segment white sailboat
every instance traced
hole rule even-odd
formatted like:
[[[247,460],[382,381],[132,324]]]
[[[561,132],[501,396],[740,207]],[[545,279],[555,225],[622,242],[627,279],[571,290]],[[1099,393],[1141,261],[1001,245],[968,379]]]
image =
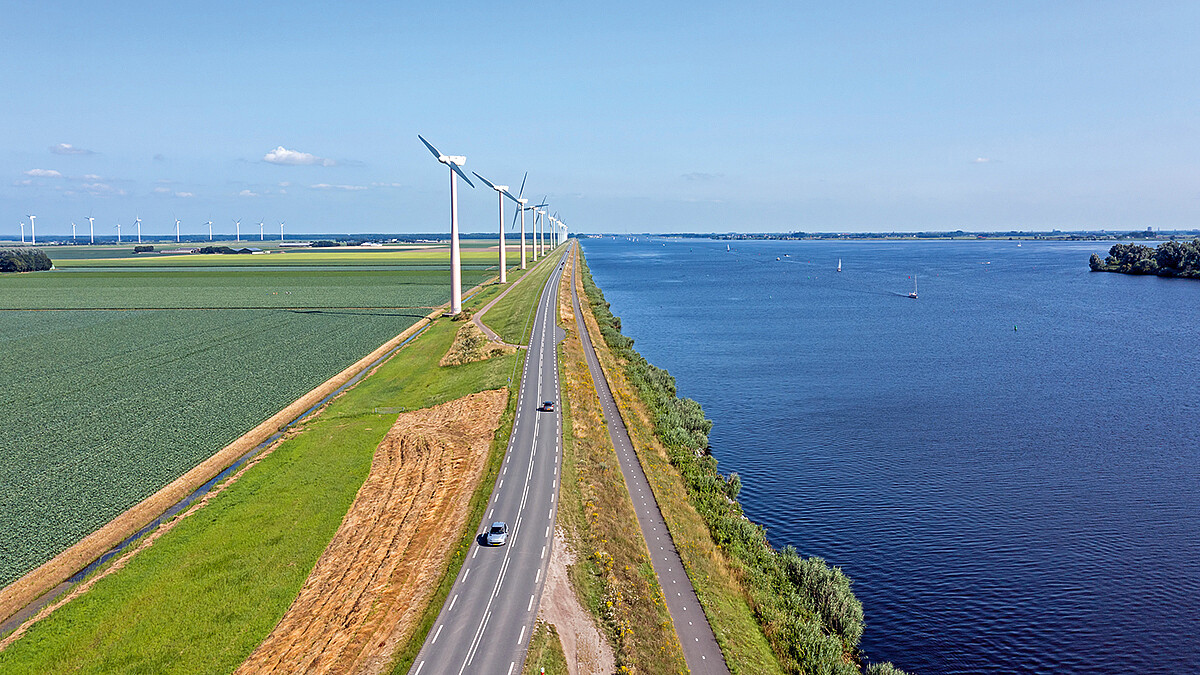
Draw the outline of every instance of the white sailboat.
[[[842,270],[842,262],[840,258],[839,259],[837,268],[837,272],[841,272]]]
[[[915,276],[913,277],[914,285],[914,290],[910,293],[906,296],[911,299],[918,299],[917,290],[917,281]]]

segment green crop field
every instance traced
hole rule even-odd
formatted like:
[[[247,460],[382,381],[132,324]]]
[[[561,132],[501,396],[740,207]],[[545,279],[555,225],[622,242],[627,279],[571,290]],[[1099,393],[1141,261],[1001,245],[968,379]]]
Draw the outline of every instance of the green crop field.
[[[449,297],[449,273],[444,250],[439,258],[422,251],[385,253],[387,270],[361,269],[356,261],[378,253],[347,252],[348,269],[320,254],[319,268],[224,269],[154,268],[160,258],[124,259],[113,270],[87,267],[96,260],[73,260],[58,271],[0,276],[0,449],[0,587],[7,584],[151,494],[263,420],[408,327]],[[493,275],[489,271],[467,268],[463,274],[464,290]],[[291,253],[272,256],[192,256],[210,259],[292,258]]]

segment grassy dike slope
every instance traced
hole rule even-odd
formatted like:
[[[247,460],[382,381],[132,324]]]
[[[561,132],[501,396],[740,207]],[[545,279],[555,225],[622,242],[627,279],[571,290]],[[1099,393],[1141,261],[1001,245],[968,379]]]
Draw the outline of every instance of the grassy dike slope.
[[[94,672],[217,673],[233,671],[263,639],[288,607],[337,528],[368,473],[375,449],[398,415],[375,413],[377,407],[423,408],[479,391],[505,386],[524,352],[451,368],[437,367],[460,324],[441,318],[386,363],[284,439],[270,453],[204,507],[181,522],[119,570],[36,625],[0,655],[0,673]],[[510,431],[515,387],[479,489],[488,492]],[[501,290],[494,284],[473,297],[468,306],[480,306]]]
[[[582,261],[581,303],[586,297],[592,311],[584,313],[599,358],[671,534],[731,670],[736,673],[860,673],[863,656],[857,645],[863,629],[861,605],[850,590],[850,579],[818,558],[802,558],[790,547],[778,552],[770,547],[762,527],[745,519],[736,499],[741,484],[737,476],[722,477],[708,452],[706,435],[711,425],[695,400],[677,398],[673,379],[666,371],[654,367],[632,348],[633,341],[620,333],[620,324]],[[887,662],[865,668],[872,675],[902,674]]]
[[[619,672],[660,673],[688,673],[679,641],[652,565],[603,415],[576,327],[569,283],[574,277],[574,266],[564,275],[559,294],[560,324],[568,335],[560,345],[560,380],[563,386],[563,466],[557,527],[561,528],[576,552],[578,561],[569,568],[569,576],[582,605],[598,618],[613,646]]]

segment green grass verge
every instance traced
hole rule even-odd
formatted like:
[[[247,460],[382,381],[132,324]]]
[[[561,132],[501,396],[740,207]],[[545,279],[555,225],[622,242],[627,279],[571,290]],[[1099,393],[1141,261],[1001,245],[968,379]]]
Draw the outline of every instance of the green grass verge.
[[[523,671],[523,675],[568,675],[569,671],[564,651],[557,630],[553,625],[538,621],[530,638],[528,654]]]
[[[376,407],[391,406],[417,409],[506,384],[518,357],[514,354],[446,369],[434,365],[451,343],[458,324],[442,318],[370,376],[336,400],[204,508],[184,521],[130,561],[127,567],[98,582],[94,588],[39,623],[0,656],[0,673],[106,672],[187,673],[229,672],[238,666],[266,636],[290,604],[337,528],[369,470],[374,450],[397,416],[373,413]]]
[[[525,344],[531,329],[530,308],[535,307],[543,287],[560,256],[556,251],[544,258],[540,258],[536,266],[524,271],[530,278],[512,290],[490,310],[483,316],[483,322],[495,331],[506,342],[513,344]]]

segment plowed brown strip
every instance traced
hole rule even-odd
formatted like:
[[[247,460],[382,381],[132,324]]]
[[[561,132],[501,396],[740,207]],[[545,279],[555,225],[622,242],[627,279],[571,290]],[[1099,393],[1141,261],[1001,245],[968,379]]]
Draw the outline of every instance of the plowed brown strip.
[[[337,532],[295,600],[276,628],[236,672],[243,673],[377,673],[385,669],[396,646],[415,629],[464,524],[471,494],[481,476],[490,444],[508,399],[507,388],[472,395],[428,409],[401,414],[377,450],[370,473]]]

